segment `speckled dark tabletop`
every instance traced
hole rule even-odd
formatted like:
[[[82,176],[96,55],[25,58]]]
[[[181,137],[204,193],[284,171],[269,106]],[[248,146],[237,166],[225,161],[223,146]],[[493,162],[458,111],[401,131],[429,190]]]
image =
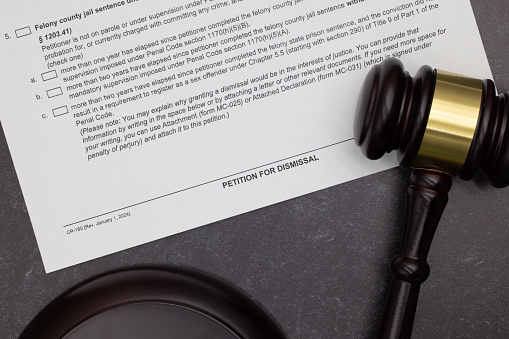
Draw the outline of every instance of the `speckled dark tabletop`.
[[[16,338],[33,317],[54,298],[79,282],[110,270],[148,264],[165,264],[194,268],[224,279],[253,297],[273,315],[292,339],[374,337],[390,282],[388,264],[398,248],[409,170],[393,169],[196,229],[49,274],[45,274],[35,238],[3,133],[0,139],[0,338]],[[509,189],[493,189],[480,176],[467,183],[455,178],[447,207],[435,237],[428,261],[431,267],[431,276],[422,286],[412,338],[509,338]],[[509,9],[505,0],[471,0],[498,91],[509,91]]]

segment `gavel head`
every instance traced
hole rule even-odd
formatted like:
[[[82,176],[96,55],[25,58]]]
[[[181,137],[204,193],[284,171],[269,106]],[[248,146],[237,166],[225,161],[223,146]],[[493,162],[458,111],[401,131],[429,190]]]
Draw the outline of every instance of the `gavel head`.
[[[410,76],[398,59],[389,58],[372,68],[364,81],[357,104],[354,127],[354,139],[369,159],[377,159],[395,149],[398,153],[398,161],[401,166],[441,171],[468,181],[479,169],[488,177],[491,184],[496,187],[506,187],[509,183],[509,93],[497,96],[493,80],[480,80],[435,70],[428,66],[421,66],[414,78]]]

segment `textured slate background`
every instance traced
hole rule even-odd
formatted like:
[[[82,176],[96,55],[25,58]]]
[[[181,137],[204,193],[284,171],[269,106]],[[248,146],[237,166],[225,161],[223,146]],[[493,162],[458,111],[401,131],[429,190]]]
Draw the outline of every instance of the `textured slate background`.
[[[67,289],[87,278],[115,269],[148,264],[167,264],[198,269],[228,281],[260,302],[280,322],[290,339],[373,337],[381,314],[390,279],[387,265],[398,248],[409,170],[394,169],[255,211],[50,274],[44,272],[37,245],[5,140],[2,131],[0,140],[0,338],[16,338],[32,318],[49,302]],[[490,188],[482,177],[469,182],[455,180],[447,208],[435,237],[429,258],[431,275],[422,288],[412,338],[509,338],[509,189]],[[509,90],[509,11],[504,0],[471,0],[499,92]]]

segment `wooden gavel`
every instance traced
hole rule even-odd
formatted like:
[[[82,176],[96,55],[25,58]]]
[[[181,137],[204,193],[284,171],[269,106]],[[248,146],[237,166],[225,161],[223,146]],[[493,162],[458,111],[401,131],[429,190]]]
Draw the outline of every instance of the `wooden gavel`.
[[[378,338],[410,338],[416,309],[420,285],[428,278],[430,269],[426,261],[435,231],[446,205],[454,175],[468,181],[480,168],[494,187],[506,187],[509,183],[509,93],[497,95],[493,81],[474,79],[433,69],[423,65],[412,78],[398,59],[386,59],[369,71],[361,89],[357,105],[354,126],[354,137],[357,144],[369,159],[377,159],[396,149],[400,166],[413,168],[407,194],[405,223],[400,251],[391,264],[393,280],[378,333]]]

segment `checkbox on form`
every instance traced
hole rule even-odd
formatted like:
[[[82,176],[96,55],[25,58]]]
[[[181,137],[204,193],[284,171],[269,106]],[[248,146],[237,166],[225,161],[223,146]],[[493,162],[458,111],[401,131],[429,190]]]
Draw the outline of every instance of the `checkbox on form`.
[[[57,72],[54,70],[40,74],[42,75],[41,76],[43,81],[46,81],[57,78]]]
[[[63,94],[63,92],[61,87],[57,87],[46,91],[47,93],[48,98],[50,98],[58,96]]]
[[[52,110],[53,112],[54,117],[56,117],[69,113],[68,107],[66,106],[62,106],[57,108],[56,108]]]
[[[19,38],[26,36],[31,34],[31,30],[29,26],[15,30],[16,37]]]

